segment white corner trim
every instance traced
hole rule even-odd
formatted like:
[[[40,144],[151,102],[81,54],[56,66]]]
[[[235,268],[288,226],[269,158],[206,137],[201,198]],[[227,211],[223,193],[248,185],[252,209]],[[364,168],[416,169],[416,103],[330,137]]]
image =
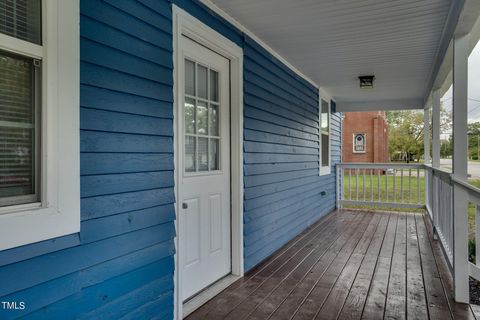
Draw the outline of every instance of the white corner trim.
[[[36,46],[27,45],[11,39],[10,44],[20,44],[19,49],[10,50],[42,58],[42,120],[41,137],[42,141],[41,158],[41,201],[37,203],[0,208],[0,251],[73,233],[80,232],[80,128],[79,124],[80,58],[79,28],[80,14],[79,0],[48,0],[42,2],[43,22],[42,26],[44,43],[41,54]]]
[[[172,5],[173,19],[173,36],[174,84],[173,88],[174,94],[174,157],[175,169],[174,173],[175,185],[175,198],[178,199],[178,184],[180,171],[178,169],[178,150],[181,150],[177,136],[178,124],[178,110],[181,92],[177,83],[182,77],[178,61],[181,48],[180,37],[184,35],[218,53],[230,60],[231,110],[231,199],[232,272],[231,274],[234,278],[243,276],[244,272],[243,239],[243,49],[183,10],[175,5]],[[175,254],[174,291],[174,319],[182,319],[184,313],[181,289],[182,278],[180,270],[179,241],[179,221],[178,216],[175,222],[177,233],[175,240],[176,250]],[[177,216],[180,211],[178,201],[175,207]],[[186,311],[191,312],[193,304],[186,306]]]
[[[220,8],[209,0],[200,0],[200,2],[231,24],[236,28],[247,35],[254,40],[259,44],[266,50],[276,58],[297,74],[316,88],[319,88],[319,85],[310,78],[303,73],[289,62],[266,43],[257,36],[251,31],[244,26],[234,18]]]

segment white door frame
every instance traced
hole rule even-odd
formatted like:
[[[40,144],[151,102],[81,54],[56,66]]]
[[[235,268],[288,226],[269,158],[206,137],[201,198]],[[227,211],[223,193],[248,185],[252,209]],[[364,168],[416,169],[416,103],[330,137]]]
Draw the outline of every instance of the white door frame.
[[[174,319],[182,319],[183,315],[182,308],[183,304],[181,292],[182,275],[180,271],[179,256],[179,233],[181,229],[178,225],[180,208],[178,198],[178,185],[180,170],[178,164],[177,152],[184,149],[178,143],[178,111],[180,98],[183,93],[179,92],[176,84],[184,80],[184,75],[179,72],[177,67],[179,55],[179,40],[182,34],[214,51],[230,60],[230,119],[231,141],[230,145],[231,151],[231,232],[232,276],[243,276],[244,272],[243,245],[243,49],[172,3],[173,21],[174,95],[174,134],[175,190],[176,202],[175,206],[177,218],[175,223],[177,232],[175,240],[176,251],[175,256],[174,293]]]

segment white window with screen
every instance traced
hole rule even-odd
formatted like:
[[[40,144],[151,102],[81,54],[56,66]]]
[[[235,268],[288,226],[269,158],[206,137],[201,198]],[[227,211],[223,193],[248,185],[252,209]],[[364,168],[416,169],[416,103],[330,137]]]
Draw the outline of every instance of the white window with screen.
[[[330,166],[331,162],[330,137],[330,118],[331,109],[330,105],[331,97],[321,89],[319,91],[319,120],[320,126],[319,134],[320,132],[319,143],[319,174],[322,175],[330,174],[331,170]]]
[[[79,0],[9,0],[0,2],[0,250],[7,249],[64,235],[78,232],[80,225],[79,148]]]

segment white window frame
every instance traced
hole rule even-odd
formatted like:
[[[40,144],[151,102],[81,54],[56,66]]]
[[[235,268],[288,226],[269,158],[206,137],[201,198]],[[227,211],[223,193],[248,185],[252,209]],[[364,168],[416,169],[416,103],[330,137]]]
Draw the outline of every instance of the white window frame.
[[[353,133],[353,138],[352,136],[353,141],[352,148],[353,153],[358,154],[362,154],[366,153],[367,144],[366,146],[367,139],[367,135],[366,133],[358,132],[357,133]],[[363,135],[364,141],[364,150],[362,151],[356,151],[355,148],[356,138],[355,140],[356,135]]]
[[[0,49],[38,59],[42,61],[41,95],[41,137],[40,174],[41,178],[40,201],[33,203],[0,207],[0,251],[65,235],[80,232],[80,134],[79,117],[80,65],[79,26],[80,17],[79,10],[79,0],[42,0],[42,45],[38,45],[0,33]]]
[[[319,175],[326,175],[331,174],[331,104],[332,96],[323,89],[319,87]],[[321,111],[322,105],[322,99],[328,103],[328,118],[329,130],[328,134],[329,140],[329,151],[328,166],[322,166],[322,131],[321,126],[322,118],[321,120],[322,115]]]

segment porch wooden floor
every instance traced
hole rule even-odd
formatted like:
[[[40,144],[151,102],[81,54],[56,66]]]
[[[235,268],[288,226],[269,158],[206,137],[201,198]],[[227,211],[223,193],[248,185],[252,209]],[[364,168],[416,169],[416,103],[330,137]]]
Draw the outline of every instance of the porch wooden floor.
[[[389,213],[354,211],[337,211],[327,216],[300,235],[213,299],[189,316],[187,320],[202,319],[276,319],[467,319],[476,319],[469,305],[455,303],[452,298],[452,282],[438,243],[431,238],[430,223],[425,221],[423,214],[405,213]]]

